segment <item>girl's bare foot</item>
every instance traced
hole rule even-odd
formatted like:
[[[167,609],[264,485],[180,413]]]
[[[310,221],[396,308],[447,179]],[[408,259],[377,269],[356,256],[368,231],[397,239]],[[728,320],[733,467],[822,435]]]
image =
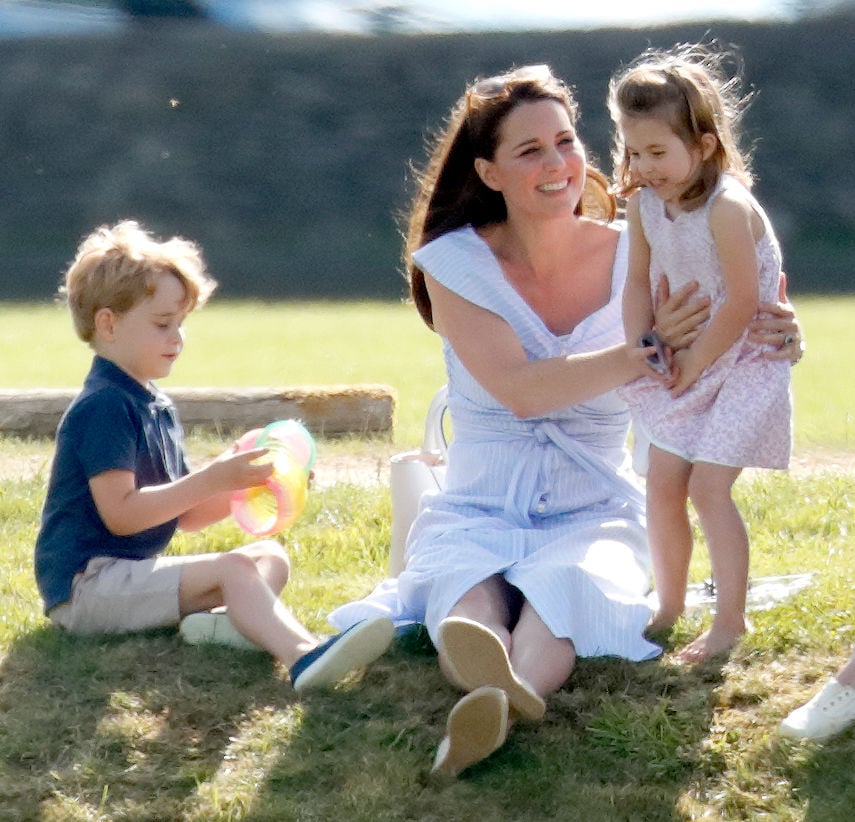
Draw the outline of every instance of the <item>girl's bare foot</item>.
[[[673,616],[665,613],[661,611],[657,611],[651,618],[646,627],[644,633],[646,635],[651,635],[663,633],[671,630],[679,617],[679,615]]]
[[[723,626],[718,625],[714,622],[711,628],[687,645],[677,656],[680,661],[695,664],[707,661],[715,657],[729,653],[738,642],[741,636],[751,628],[743,621],[741,625]]]

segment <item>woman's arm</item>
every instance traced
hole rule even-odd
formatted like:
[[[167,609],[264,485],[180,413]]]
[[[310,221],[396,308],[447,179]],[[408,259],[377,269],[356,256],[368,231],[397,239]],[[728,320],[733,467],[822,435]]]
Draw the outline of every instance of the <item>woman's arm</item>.
[[[588,400],[648,372],[643,358],[653,351],[622,344],[591,353],[529,361],[518,338],[508,323],[499,316],[466,300],[439,283],[429,275],[425,279],[431,300],[435,327],[438,333],[446,337],[463,364],[476,380],[499,402],[519,418],[541,415],[565,406]]]
[[[799,322],[794,309],[787,296],[787,275],[782,272],[779,285],[779,303],[760,303],[758,313],[749,325],[749,339],[761,344],[777,346],[764,352],[763,356],[769,359],[779,360],[788,359],[794,364],[800,361],[806,348]]]
[[[710,309],[709,297],[693,298],[698,289],[698,282],[689,283],[671,294],[667,278],[663,275],[657,282],[655,305],[655,328],[660,339],[673,350],[688,347],[697,337],[704,322],[709,318]],[[769,359],[788,359],[794,364],[800,360],[806,347],[797,315],[786,295],[786,275],[782,275],[779,303],[759,303],[758,312],[749,324],[749,338],[757,343],[776,346],[762,355]]]

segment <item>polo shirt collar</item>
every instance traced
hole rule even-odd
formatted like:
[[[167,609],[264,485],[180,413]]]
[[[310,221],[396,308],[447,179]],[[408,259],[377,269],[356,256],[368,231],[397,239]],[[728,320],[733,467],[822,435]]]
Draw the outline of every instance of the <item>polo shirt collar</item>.
[[[152,383],[150,389],[144,386],[113,362],[99,355],[95,355],[90,373],[90,378],[96,380],[105,380],[120,388],[136,400],[147,406],[153,404],[159,407],[166,407],[171,405],[169,398]]]

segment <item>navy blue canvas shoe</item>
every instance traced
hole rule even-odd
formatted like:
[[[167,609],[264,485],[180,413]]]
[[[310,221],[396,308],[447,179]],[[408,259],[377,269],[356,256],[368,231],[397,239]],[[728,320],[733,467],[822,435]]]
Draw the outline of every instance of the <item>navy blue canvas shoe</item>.
[[[290,669],[291,682],[296,692],[303,693],[312,689],[327,687],[338,681],[346,674],[355,669],[368,665],[382,655],[388,648],[394,637],[394,624],[385,617],[374,617],[356,623],[345,631],[332,637],[301,657]]]

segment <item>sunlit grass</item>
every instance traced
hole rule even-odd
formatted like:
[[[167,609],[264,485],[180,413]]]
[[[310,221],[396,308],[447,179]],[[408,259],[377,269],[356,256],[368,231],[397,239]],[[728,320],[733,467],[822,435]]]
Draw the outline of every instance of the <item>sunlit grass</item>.
[[[422,435],[424,413],[435,390],[445,381],[439,338],[424,326],[413,307],[399,302],[237,302],[216,299],[188,318],[186,348],[164,386],[267,386],[352,383],[380,383],[392,386],[399,394],[395,440],[404,447],[412,447]],[[855,361],[855,340],[849,330],[855,311],[855,296],[797,298],[797,305],[808,342],[807,354],[793,373],[797,447],[855,449],[855,382],[845,370]],[[66,310],[61,305],[0,303],[0,350],[7,352],[0,359],[0,387],[74,387],[82,384],[92,352],[74,337]]]
[[[855,375],[852,368],[855,363],[855,341],[852,334],[852,319],[855,314],[855,296],[805,297],[796,301],[808,348],[801,363],[793,369],[793,388],[795,399],[795,424],[797,435],[796,444],[801,447],[842,448],[855,451]]]
[[[415,309],[400,302],[299,302],[267,303],[214,301],[189,317],[186,323],[186,346],[169,379],[160,383],[167,392],[170,386],[294,386],[326,384],[377,383],[393,386],[398,395],[396,439],[408,448],[422,437],[424,415],[432,395],[445,381],[439,338],[423,325]],[[57,304],[0,304],[0,351],[9,352],[0,358],[0,388],[75,387],[81,384],[91,361],[91,350],[74,336],[66,309]]]
[[[707,611],[682,618],[668,639],[664,658],[641,665],[607,659],[582,660],[568,683],[551,700],[542,724],[518,724],[503,749],[450,786],[430,781],[428,770],[455,695],[422,638],[405,638],[365,673],[352,676],[331,692],[297,700],[283,672],[264,654],[184,645],[172,630],[115,638],[74,639],[47,627],[32,574],[32,556],[52,443],[0,438],[0,456],[6,467],[0,495],[0,820],[223,820],[533,820],[809,819],[848,822],[855,799],[855,730],[823,746],[779,740],[776,728],[785,713],[808,698],[848,655],[855,640],[852,616],[855,569],[851,549],[855,477],[833,465],[820,471],[748,472],[737,484],[736,495],[750,532],[752,577],[812,571],[811,587],[771,609],[752,613],[755,628],[724,666],[677,666],[673,653],[710,622]],[[188,346],[168,385],[249,385],[386,382],[400,392],[398,445],[357,440],[320,444],[321,460],[339,451],[386,460],[390,447],[411,447],[420,436],[424,410],[442,376],[438,340],[423,328],[411,308],[393,304],[213,304],[188,321]],[[311,492],[304,516],[281,538],[292,558],[293,572],[283,598],[313,631],[329,632],[326,616],[336,605],[367,593],[384,575],[389,545],[390,501],[386,486],[338,484]],[[852,450],[848,415],[855,383],[845,371],[854,347],[845,331],[855,298],[798,300],[810,348],[794,373],[799,447],[832,456]],[[0,347],[20,354],[0,357],[0,385],[26,387],[78,385],[91,356],[71,335],[65,312],[52,306],[0,306]],[[231,521],[225,521],[199,534],[180,534],[171,552],[224,551],[246,538]],[[223,446],[216,437],[192,436],[190,450],[203,459]],[[691,572],[693,581],[709,576],[709,558],[699,538]]]
[[[104,639],[67,638],[46,627],[29,567],[43,479],[5,483],[0,504],[3,547],[0,578],[0,820],[334,820],[499,819],[669,820],[690,818],[848,821],[855,793],[851,768],[855,731],[822,746],[778,740],[776,726],[789,710],[809,697],[846,656],[855,638],[851,614],[855,567],[849,556],[854,478],[831,473],[805,477],[750,478],[739,488],[754,545],[753,568],[759,574],[813,570],[812,587],[772,609],[754,614],[755,629],[725,666],[676,666],[672,652],[709,621],[709,614],[681,619],[661,660],[640,664],[604,659],[582,660],[569,683],[550,699],[547,717],[538,725],[520,723],[503,749],[452,785],[434,784],[427,773],[455,695],[422,642],[403,641],[364,674],[353,676],[330,693],[296,699],[284,673],[263,654],[183,645],[173,630]],[[328,609],[370,589],[383,576],[389,539],[389,498],[384,488],[341,485],[313,494],[305,514],[282,538],[293,559],[293,574],[283,598],[313,630],[324,631]],[[225,522],[198,535],[181,535],[173,551],[223,551],[244,537],[232,522]]]

